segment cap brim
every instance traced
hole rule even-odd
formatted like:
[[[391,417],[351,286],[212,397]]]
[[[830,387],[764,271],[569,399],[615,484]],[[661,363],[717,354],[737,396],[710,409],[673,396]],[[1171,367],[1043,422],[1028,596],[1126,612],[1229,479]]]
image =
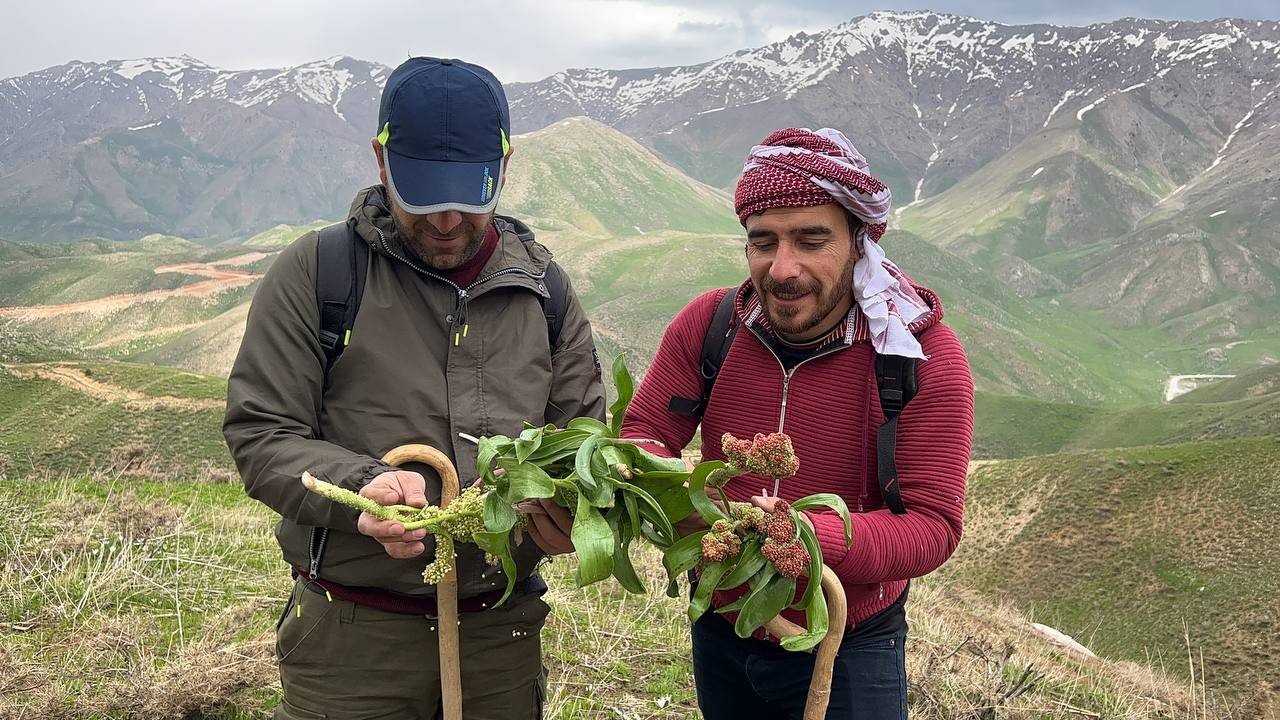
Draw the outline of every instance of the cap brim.
[[[384,148],[389,192],[404,211],[413,214],[425,214],[449,211],[479,214],[491,212],[496,206],[502,182],[502,157],[486,162],[451,162],[423,160],[401,155]]]

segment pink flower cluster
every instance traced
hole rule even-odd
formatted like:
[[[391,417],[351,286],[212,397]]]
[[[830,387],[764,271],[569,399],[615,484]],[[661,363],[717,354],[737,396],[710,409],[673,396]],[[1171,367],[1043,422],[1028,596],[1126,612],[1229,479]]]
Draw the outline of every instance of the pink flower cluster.
[[[790,505],[786,500],[778,499],[775,503],[773,513],[765,514],[762,519],[756,522],[755,528],[760,532],[776,542],[782,544],[789,543],[796,538],[796,525],[790,514]]]
[[[739,439],[726,432],[722,437],[722,448],[730,463],[741,470],[775,478],[783,478],[792,476],[798,471],[799,462],[796,456],[789,436],[783,433],[758,434],[751,440]]]
[[[811,559],[807,550],[798,538],[793,541],[781,543],[771,537],[766,539],[761,548],[762,553],[775,567],[781,575],[791,578],[797,578],[807,569]]]
[[[742,548],[742,540],[735,532],[732,524],[724,520],[716,520],[709,532],[702,536],[701,541],[703,559],[709,563],[716,563],[738,555]]]

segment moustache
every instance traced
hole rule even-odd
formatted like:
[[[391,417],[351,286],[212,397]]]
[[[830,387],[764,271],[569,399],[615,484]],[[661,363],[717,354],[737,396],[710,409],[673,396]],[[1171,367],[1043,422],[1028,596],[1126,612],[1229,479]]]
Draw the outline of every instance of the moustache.
[[[817,293],[820,288],[817,283],[807,282],[802,282],[798,280],[779,282],[766,278],[763,284],[763,288],[767,294],[785,298],[794,298],[806,294]]]

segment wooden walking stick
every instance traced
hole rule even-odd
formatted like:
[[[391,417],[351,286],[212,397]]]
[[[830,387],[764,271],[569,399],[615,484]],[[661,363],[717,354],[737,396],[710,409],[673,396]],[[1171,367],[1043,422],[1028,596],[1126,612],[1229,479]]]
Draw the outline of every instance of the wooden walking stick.
[[[828,566],[823,565],[821,587],[826,599],[828,615],[828,631],[817,648],[815,663],[805,707],[804,720],[824,720],[830,699],[833,668],[839,647],[843,639],[847,618],[847,602],[842,583]],[[765,624],[766,630],[776,637],[782,638],[805,634],[804,628],[779,616]]]
[[[443,714],[443,720],[462,720],[462,698],[459,635],[458,604],[458,591],[456,565],[451,558],[449,572],[437,585],[437,598],[439,641],[439,660]],[[386,463],[393,466],[400,466],[408,462],[420,462],[432,467],[441,479],[441,508],[447,507],[460,493],[458,476],[452,461],[441,451],[433,447],[420,444],[407,444],[395,448],[386,453],[382,459]]]

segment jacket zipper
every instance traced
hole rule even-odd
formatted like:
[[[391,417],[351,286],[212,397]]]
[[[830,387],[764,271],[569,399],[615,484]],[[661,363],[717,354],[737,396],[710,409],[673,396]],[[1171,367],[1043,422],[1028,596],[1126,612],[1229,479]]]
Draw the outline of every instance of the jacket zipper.
[[[468,301],[472,296],[470,291],[496,277],[513,274],[520,274],[540,282],[545,276],[545,272],[537,275],[520,268],[505,268],[481,277],[465,288],[444,277],[425,269],[396,252],[391,248],[380,228],[374,226],[373,228],[379,237],[381,249],[392,257],[402,262],[419,273],[448,285],[454,289],[457,295],[457,299],[453,315],[454,345],[460,344],[460,340],[466,336],[468,328],[466,321],[466,307]]]
[[[789,384],[795,372],[803,365],[810,361],[824,357],[840,350],[842,346],[838,346],[804,359],[788,370],[772,346],[753,326],[748,326],[752,333],[757,337],[778,363],[780,368],[783,372],[783,379],[780,412],[777,433],[785,433],[785,424],[789,393]],[[781,480],[775,479],[773,495],[777,496]]]

